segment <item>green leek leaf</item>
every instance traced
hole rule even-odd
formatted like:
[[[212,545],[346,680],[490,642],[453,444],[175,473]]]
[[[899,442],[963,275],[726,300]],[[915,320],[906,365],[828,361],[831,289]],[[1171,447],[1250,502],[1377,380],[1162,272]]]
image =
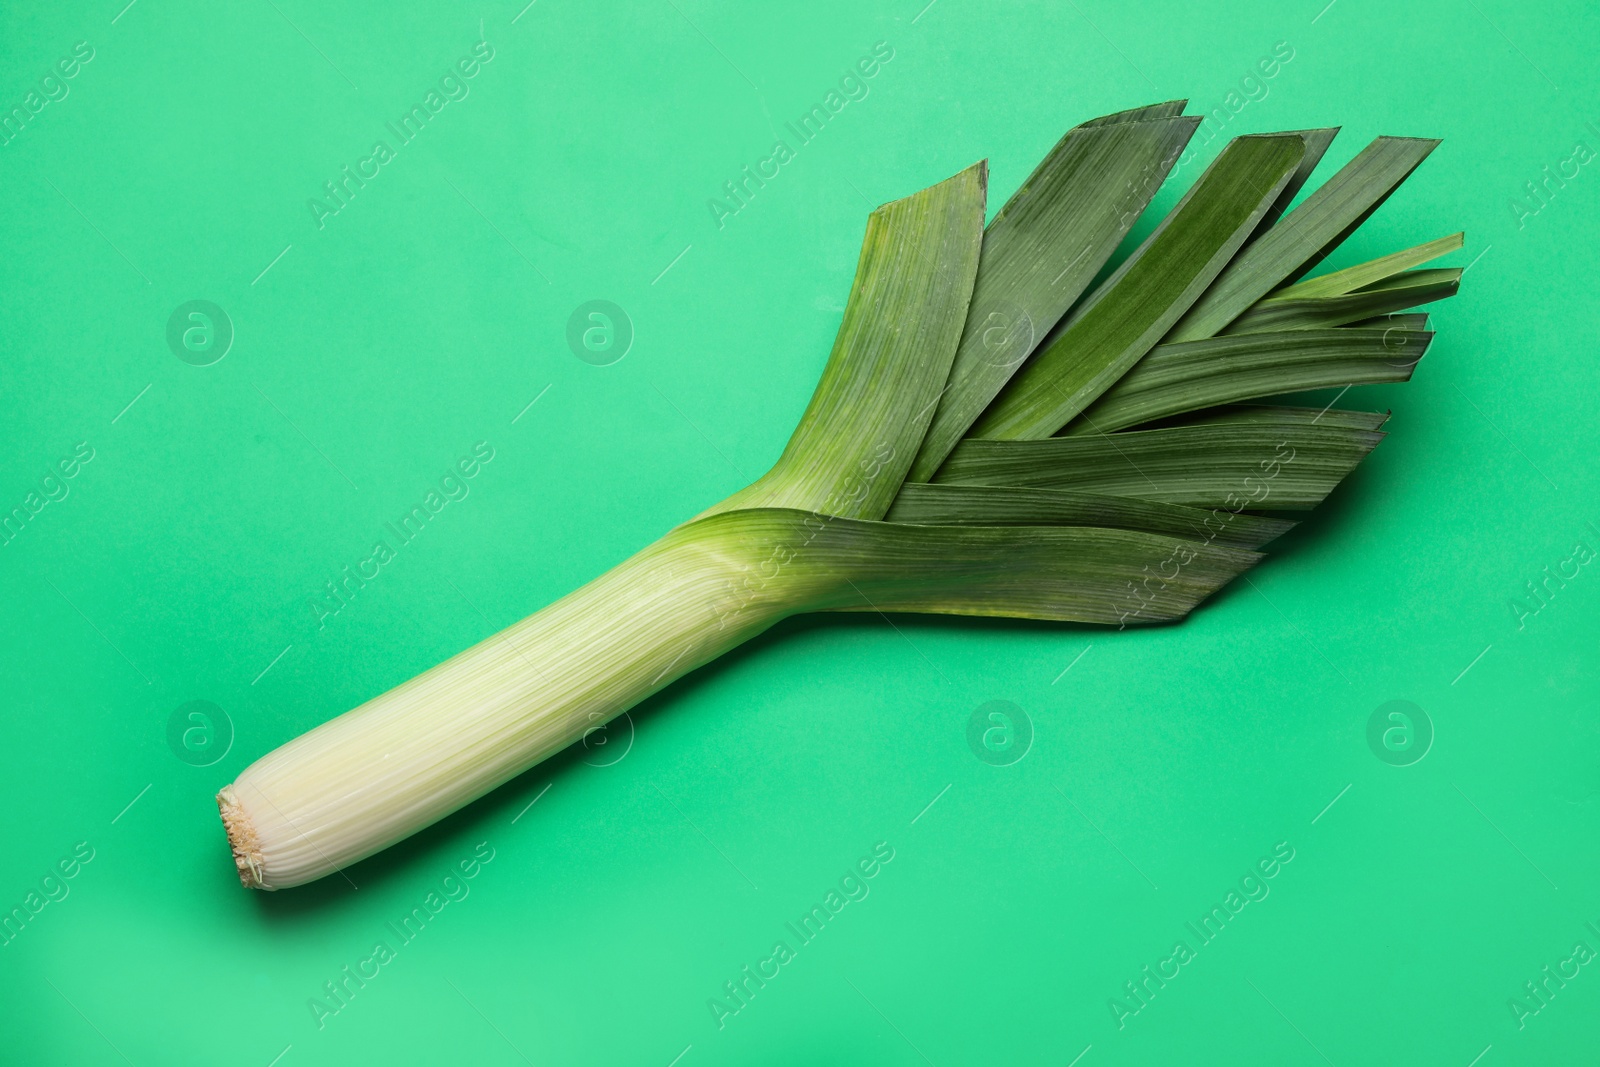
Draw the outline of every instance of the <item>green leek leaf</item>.
[[[1239,548],[1256,549],[1285,533],[1296,524],[1283,519],[1241,514],[1219,524],[1210,511],[1126,497],[1048,489],[936,483],[906,483],[886,517],[889,522],[923,525],[973,525],[977,526],[1046,525],[1110,527],[1137,530]]]
[[[1047,438],[1092,401],[1150,349],[1205,289],[1253,231],[1293,173],[1304,153],[1304,141],[1297,135],[1240,137],[1230,143],[1140,248],[1095,292],[1013,379],[973,427],[971,437],[1014,440]]]
[[[1339,130],[1338,126],[1297,131],[1286,131],[1301,137],[1305,145],[1305,151],[1301,161],[1251,239],[1251,244],[1273,226],[1277,224],[1322,159]]]
[[[981,162],[937,185],[879,208],[870,214],[854,281],[835,344],[816,391],[782,455],[767,474],[703,514],[759,507],[784,507],[856,518],[879,518],[887,510],[920,445],[953,360],[973,289],[982,239],[987,169]]]
[[[1008,617],[1101,624],[1149,623],[1178,618],[1263,557],[1254,551],[1129,530],[1082,527],[964,527],[906,526],[845,520],[833,524],[812,546],[814,566],[829,568],[849,580],[831,610],[902,612]]]
[[[1433,139],[1379,137],[1286,217],[1246,248],[1176,326],[1166,340],[1173,342],[1201,339],[1216,335],[1269,291],[1308,272],[1380,206],[1440,142]]]
[[[1245,425],[1256,426],[1330,426],[1371,431],[1380,429],[1390,417],[1388,412],[1370,412],[1329,407],[1321,409],[1302,407],[1267,405],[1228,405],[1210,409],[1194,417],[1182,417],[1173,421],[1170,425],[1187,426],[1201,425],[1208,426]]]
[[[1189,101],[1181,99],[1142,106],[1088,120],[1073,129],[1081,129],[1180,116]]]
[[[1406,381],[1428,348],[1434,334],[1415,330],[1323,329],[1237,335],[1158,346],[1061,432],[1068,435],[1106,433],[1188,412],[1249,399],[1327,387]]]
[[[1342,328],[1355,329],[1412,330],[1427,330],[1429,315],[1423,312],[1415,313],[1395,313],[1351,323]]]
[[[1089,285],[1154,195],[1201,120],[1175,116],[1182,100],[1102,118],[1069,131],[997,214],[984,235],[981,260],[966,326],[945,390],[909,477],[925,481],[1036,346]]]
[[[1259,302],[1229,325],[1224,334],[1233,335],[1336,327],[1413,307],[1452,296],[1458,291],[1461,268],[1436,268],[1403,272],[1355,292],[1336,296],[1301,298],[1290,295],[1269,297]]]
[[[1359,290],[1461,248],[1465,234],[1457,233],[1339,271],[1303,280],[1274,292],[1266,299],[1279,299],[1340,296]]]
[[[958,446],[939,474],[939,481],[948,483],[1053,488],[1131,497],[1194,507],[1269,510],[1309,509],[1317,504],[1382,440],[1382,432],[1301,419],[1270,421],[1265,418],[1226,418],[1182,426],[1090,436],[1014,441],[968,439]]]

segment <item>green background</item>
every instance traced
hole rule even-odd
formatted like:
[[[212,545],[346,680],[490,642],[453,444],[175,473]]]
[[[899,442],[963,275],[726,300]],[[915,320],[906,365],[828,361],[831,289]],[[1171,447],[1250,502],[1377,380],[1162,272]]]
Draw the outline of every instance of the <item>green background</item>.
[[[17,507],[80,441],[95,455],[0,553],[3,745],[0,907],[15,908],[80,841],[94,856],[0,953],[0,1061],[19,1064],[629,1063],[650,1065],[868,1063],[1548,1063],[1593,1049],[1600,1027],[1600,967],[1586,966],[1520,1027],[1507,1001],[1583,942],[1600,950],[1596,677],[1600,568],[1588,564],[1521,625],[1510,602],[1582,543],[1600,549],[1594,280],[1600,175],[1592,164],[1536,202],[1524,186],[1599,140],[1594,7],[1578,3],[982,3],[966,0],[740,5],[701,0],[320,6],[297,0],[111,3],[7,6],[0,20],[0,105],[11,110],[81,40],[95,55],[1,152],[0,511]],[[238,888],[211,796],[256,757],[548,603],[766,469],[804,408],[837,328],[868,209],[989,158],[992,213],[1066,127],[1098,114],[1176,96],[1228,115],[1225,134],[1343,124],[1318,181],[1379,133],[1444,137],[1444,144],[1331,262],[1341,266],[1464,228],[1462,296],[1433,308],[1438,339],[1409,386],[1352,390],[1344,405],[1395,410],[1388,441],[1262,566],[1179,626],[1133,631],[901,617],[796,619],[650,700],[590,747],[557,759],[341,878],[270,896]],[[307,604],[480,440],[496,457],[397,559],[322,626]],[[495,50],[467,87],[320,230],[307,204],[482,39]],[[706,1004],[881,841],[895,858],[722,1029]],[[894,50],[867,88],[720,229],[707,204],[879,42]],[[308,1004],[483,841],[495,856],[427,929],[319,1029]],[[1220,935],[1119,1029],[1115,998],[1282,841],[1295,855]],[[594,367],[568,350],[567,317],[592,298],[625,308],[636,337],[619,363]],[[167,347],[167,317],[195,298],[223,307],[237,334],[221,362],[194,367]],[[1010,767],[975,759],[966,723],[988,700],[1013,700],[1033,722],[1032,750]],[[1417,704],[1436,733],[1424,759],[1393,767],[1367,745],[1368,718],[1391,699]],[[220,706],[234,735],[220,761],[197,768],[168,747],[168,718],[194,699]],[[1241,80],[1281,41],[1294,55],[1247,103]],[[1160,193],[1144,231],[1225,141],[1220,135]]]

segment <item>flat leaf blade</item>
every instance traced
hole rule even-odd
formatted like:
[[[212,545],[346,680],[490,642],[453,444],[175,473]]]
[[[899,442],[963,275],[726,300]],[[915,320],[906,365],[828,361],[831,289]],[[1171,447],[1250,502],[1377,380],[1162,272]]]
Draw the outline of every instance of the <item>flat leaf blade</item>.
[[[1251,240],[1256,240],[1269,229],[1279,222],[1300,190],[1304,187],[1339,131],[1339,126],[1286,132],[1300,136],[1305,144],[1305,150],[1301,161],[1277,198]]]
[[[1230,547],[1257,549],[1296,525],[1289,520],[1241,514],[1222,524],[1209,511],[1134,498],[1049,489],[937,483],[906,483],[885,519],[900,524],[996,526],[1033,525],[1095,526],[1137,530],[1182,538],[1212,542]]]
[[[1297,298],[1341,296],[1374,284],[1462,248],[1465,233],[1457,233],[1338,271],[1303,280],[1274,292],[1264,299],[1268,301]]]
[[[958,447],[940,473],[940,482],[1062,489],[1123,496],[1194,507],[1306,510],[1320,502],[1382,439],[1382,432],[1296,420],[1287,423],[1239,422],[1215,425],[1204,424],[1102,435],[1021,441],[967,440]]]
[[[886,511],[920,445],[949,372],[967,314],[981,246],[987,175],[986,165],[981,162],[928,189],[878,208],[870,215],[855,278],[835,344],[812,399],[782,455],[767,474],[703,514],[750,508],[781,507],[856,518],[878,518]]]
[[[1179,618],[1262,557],[1254,551],[1130,530],[1081,527],[939,527],[841,521],[834,524],[810,546],[813,562],[852,577],[826,609],[849,611],[902,612],[1021,618],[1112,625],[1160,622]],[[842,558],[832,563],[826,554],[837,552]],[[1144,585],[1158,571],[1162,577]]]
[[[1355,292],[1334,296],[1299,298],[1291,296],[1264,299],[1233,321],[1224,332],[1225,336],[1291,330],[1332,328],[1396,312],[1455,295],[1463,271],[1459,268],[1435,268],[1404,272]]]
[[[1346,324],[1345,329],[1426,330],[1429,317],[1427,313],[1392,313]]]
[[[1150,349],[1211,283],[1255,229],[1297,167],[1305,146],[1297,135],[1235,138],[1207,169],[1145,243],[1094,294],[1012,380],[969,432],[971,437],[1000,440],[1022,440],[1048,437],[1084,408]]]
[[[1177,425],[1224,427],[1231,425],[1272,426],[1296,426],[1305,425],[1376,431],[1386,424],[1390,416],[1388,412],[1374,412],[1337,408],[1328,406],[1321,409],[1275,405],[1230,405],[1207,410],[1199,418],[1177,421]]]
[[[1078,128],[1088,128],[1177,116],[1182,113],[1188,102],[1185,98],[1130,109],[1089,120],[1081,124]]]
[[[1239,401],[1328,387],[1407,381],[1433,339],[1433,333],[1401,329],[1364,330],[1322,329],[1236,335],[1158,346],[1062,431],[1066,435],[1103,433]]]
[[[1154,195],[1200,120],[1157,113],[1182,107],[1181,101],[1106,117],[1068,131],[1001,210],[986,231],[970,311],[945,391],[908,477],[925,481],[1044,336],[1086,289]]]
[[[1379,137],[1312,194],[1303,203],[1244,250],[1173,329],[1166,339],[1172,342],[1202,339],[1216,334],[1274,288],[1309,271],[1388,198],[1440,142],[1435,139]]]

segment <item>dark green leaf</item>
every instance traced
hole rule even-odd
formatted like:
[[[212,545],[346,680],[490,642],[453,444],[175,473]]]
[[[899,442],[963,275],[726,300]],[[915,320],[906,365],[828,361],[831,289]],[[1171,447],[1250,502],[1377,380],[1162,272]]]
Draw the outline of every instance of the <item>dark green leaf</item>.
[[[1279,221],[1320,162],[1338,131],[1339,127],[1331,127],[1296,131],[1285,131],[1300,136],[1305,144],[1305,153],[1295,171],[1252,237],[1252,243]]]
[[[1225,335],[1235,335],[1336,327],[1413,307],[1455,295],[1462,272],[1461,268],[1438,268],[1403,272],[1359,291],[1337,296],[1302,298],[1291,296],[1265,298],[1226,328]]]
[[[1171,117],[1181,115],[1188,101],[1180,99],[1130,109],[1089,120],[1081,124],[1076,129],[1099,127],[1124,123]]]
[[[1216,335],[1272,289],[1309,271],[1380,205],[1440,142],[1432,139],[1380,137],[1239,255],[1175,327],[1166,340],[1174,342],[1201,339]]]
[[[1429,315],[1419,311],[1418,313],[1397,313],[1354,322],[1342,328],[1355,329],[1412,330],[1427,330]]]
[[[1298,419],[1280,423],[1227,419],[1176,427],[1093,436],[1021,441],[966,440],[954,452],[939,474],[940,482],[1064,489],[1145,499],[1196,507],[1267,510],[1312,508],[1381,441],[1383,433]]]
[[[832,353],[808,407],[781,457],[767,474],[704,514],[760,507],[784,507],[859,518],[878,518],[886,511],[920,445],[954,357],[972,293],[982,238],[987,169],[981,162],[935,186],[878,208],[869,217],[856,275]]]
[[[1020,371],[972,428],[971,436],[989,439],[1035,439],[1048,437],[1090,403],[1150,349],[1209,284],[1255,228],[1295,170],[1305,150],[1300,136],[1239,137],[1229,144],[1143,245],[1077,310],[1052,339]]]
[[[1371,412],[1334,408],[1330,405],[1320,409],[1315,408],[1269,405],[1228,405],[1210,409],[1193,417],[1184,417],[1173,421],[1172,425],[1189,426],[1218,426],[1239,425],[1262,426],[1298,426],[1303,425],[1370,430],[1379,430],[1390,418],[1388,412]]]
[[[1031,525],[1095,526],[1131,529],[1240,548],[1257,549],[1296,525],[1288,520],[1241,514],[1221,523],[1210,511],[1124,497],[1047,489],[932,483],[906,483],[885,519],[904,524],[996,526]]]
[[[925,480],[1051,328],[1084,291],[1144,209],[1187,142],[1200,119],[1174,117],[1181,101],[1106,117],[1069,131],[997,214],[984,235],[980,265],[965,330],[943,395],[910,473],[912,480]]]
[[[1273,300],[1339,296],[1363,289],[1461,248],[1465,234],[1457,233],[1338,271],[1303,280],[1276,291],[1258,305]]]
[[[1062,431],[1066,435],[1106,433],[1188,412],[1256,398],[1327,387],[1407,381],[1434,334],[1406,329],[1378,330],[1328,329],[1249,334],[1158,346]]]
[[[843,579],[825,600],[818,599],[813,609],[995,616],[1116,625],[1177,619],[1262,557],[1252,551],[1128,530],[1079,527],[994,527],[926,526],[835,520],[804,548],[808,564]]]

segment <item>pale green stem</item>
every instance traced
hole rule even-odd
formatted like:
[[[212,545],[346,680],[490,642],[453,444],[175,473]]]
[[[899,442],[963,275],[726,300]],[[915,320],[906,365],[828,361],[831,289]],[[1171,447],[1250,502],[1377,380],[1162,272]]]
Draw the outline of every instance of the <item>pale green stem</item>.
[[[522,621],[369,702],[289,742],[252,765],[218,796],[243,884],[271,890],[298,885],[340,870],[442,818],[563,748],[656,691],[765,629],[834,583],[806,580],[801,570],[773,557],[773,542],[761,525],[732,514],[712,527],[679,528],[595,580]]]

